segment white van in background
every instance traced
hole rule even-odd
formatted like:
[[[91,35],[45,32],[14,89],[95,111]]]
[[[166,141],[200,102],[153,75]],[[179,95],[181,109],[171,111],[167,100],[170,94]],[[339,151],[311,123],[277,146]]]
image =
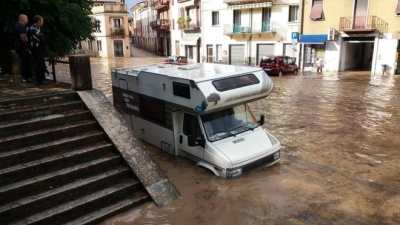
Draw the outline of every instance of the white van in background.
[[[174,156],[180,155],[188,158],[217,175],[222,177],[231,178],[244,174],[258,168],[276,163],[280,158],[280,142],[260,126],[264,124],[264,115],[261,115],[259,120],[255,119],[247,103],[266,97],[273,90],[273,81],[262,68],[206,63],[181,66],[171,65],[154,65],[146,67],[133,67],[117,68],[112,70],[112,78],[113,100],[115,108],[123,114],[126,121],[132,129],[135,136],[149,143]]]

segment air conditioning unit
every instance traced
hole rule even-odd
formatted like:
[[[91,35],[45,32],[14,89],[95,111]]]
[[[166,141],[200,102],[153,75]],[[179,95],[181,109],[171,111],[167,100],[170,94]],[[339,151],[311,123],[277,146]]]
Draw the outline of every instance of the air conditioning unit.
[[[335,41],[336,39],[336,30],[333,28],[329,28],[328,31],[328,35],[327,40],[330,41]]]

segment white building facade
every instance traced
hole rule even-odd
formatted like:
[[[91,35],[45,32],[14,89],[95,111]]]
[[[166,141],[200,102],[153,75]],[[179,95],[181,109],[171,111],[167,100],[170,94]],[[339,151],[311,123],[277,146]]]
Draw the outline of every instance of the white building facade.
[[[202,36],[201,57],[203,62],[214,62],[237,65],[247,65],[258,66],[260,59],[263,55],[283,55],[295,57],[298,62],[298,44],[292,42],[292,34],[298,32],[298,20],[299,0],[266,0],[262,1],[242,0],[209,0],[201,2],[202,20]]]
[[[157,52],[157,36],[156,31],[151,28],[150,22],[157,20],[157,11],[150,8],[146,2],[141,2],[136,5],[130,9],[132,13],[132,35],[131,40],[132,38],[132,44],[136,46],[153,52]]]

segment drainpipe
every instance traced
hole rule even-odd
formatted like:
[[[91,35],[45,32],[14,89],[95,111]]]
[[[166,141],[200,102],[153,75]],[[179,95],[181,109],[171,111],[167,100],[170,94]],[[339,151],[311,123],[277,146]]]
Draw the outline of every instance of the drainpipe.
[[[251,34],[248,40],[248,66],[251,66],[252,64],[251,58],[252,50],[251,52],[252,44],[252,33]],[[253,14],[252,16],[252,9],[250,9],[250,23],[251,29],[252,29],[253,29],[252,18]],[[252,32],[254,31],[251,30],[251,32]]]
[[[299,18],[300,18],[301,22],[300,21],[300,26],[299,35],[301,35],[303,34],[304,20],[304,8],[305,0],[300,0],[301,8],[301,14]],[[300,70],[303,70],[304,67],[303,62],[303,55],[302,51],[304,47],[304,44],[300,44],[299,51],[299,64]]]

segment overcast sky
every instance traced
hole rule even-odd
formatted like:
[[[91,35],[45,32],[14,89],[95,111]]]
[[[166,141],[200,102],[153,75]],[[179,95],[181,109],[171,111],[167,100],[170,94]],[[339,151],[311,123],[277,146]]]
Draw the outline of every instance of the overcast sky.
[[[127,4],[127,9],[129,13],[130,16],[131,14],[131,13],[130,9],[135,5],[140,2],[143,2],[143,0],[125,0],[125,4]]]

